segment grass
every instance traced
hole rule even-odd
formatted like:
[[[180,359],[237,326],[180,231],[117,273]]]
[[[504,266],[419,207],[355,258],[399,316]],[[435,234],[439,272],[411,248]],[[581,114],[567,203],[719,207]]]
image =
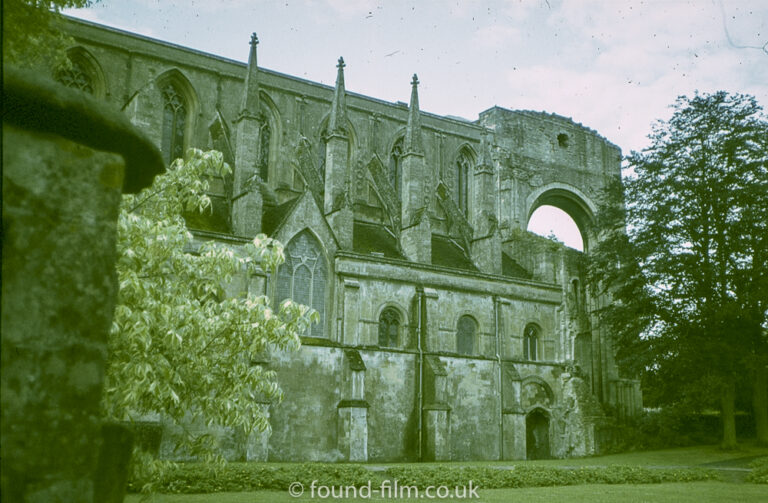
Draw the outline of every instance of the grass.
[[[491,502],[514,501],[583,501],[591,503],[605,501],[675,501],[700,503],[710,501],[736,501],[743,503],[754,501],[768,501],[768,486],[733,482],[743,482],[746,476],[744,472],[721,472],[724,481],[692,482],[668,482],[660,484],[618,484],[612,485],[598,484],[510,489],[489,489],[480,491],[481,498],[475,501]],[[566,467],[632,466],[657,468],[662,467],[694,467],[707,464],[740,460],[736,463],[725,463],[730,466],[739,465],[748,466],[749,462],[741,458],[760,456],[768,456],[768,448],[744,444],[735,450],[723,450],[716,446],[700,446],[652,451],[624,453],[597,457],[559,460],[427,463],[408,463],[356,465],[359,469],[366,466],[378,472],[370,474],[374,489],[385,474],[380,470],[393,467],[436,467],[454,469],[462,467],[508,467],[514,465],[529,467],[539,466]],[[252,492],[174,495],[156,495],[143,501],[141,495],[129,495],[125,501],[131,503],[146,501],[153,503],[239,503],[259,501],[273,502],[308,501],[323,499],[317,496],[313,499],[306,495],[300,498],[293,498],[285,491],[273,491],[264,490]],[[372,498],[345,499],[349,501],[422,501],[428,499],[377,498],[375,493]],[[296,463],[266,463],[253,466],[290,468],[303,466]]]
[[[748,443],[744,443],[734,450],[723,450],[717,445],[698,446],[651,451],[641,451],[582,458],[523,461],[459,461],[443,463],[413,463],[419,466],[442,466],[446,465],[467,466],[511,466],[521,464],[543,466],[599,466],[612,465],[689,467],[743,457],[752,456],[768,456],[768,447],[762,447]],[[409,463],[382,463],[381,466],[407,466]]]
[[[745,503],[766,501],[766,486],[747,484],[734,484],[722,482],[694,482],[690,483],[679,483],[632,485],[592,485],[513,489],[480,490],[480,499],[468,500],[486,503],[503,503],[516,501],[549,503],[563,501],[578,503],[627,502],[668,502],[681,503],[732,502]],[[156,495],[148,499],[146,503],[251,503],[258,502],[281,503],[315,501],[323,501],[318,498],[313,499],[306,495],[299,498],[293,498],[285,491],[259,491],[244,493],[222,493],[202,495]],[[429,501],[425,499],[372,499],[346,499],[342,501],[376,502],[395,501],[403,502]],[[130,495],[126,498],[125,503],[138,503],[142,501],[140,495]],[[468,501],[446,499],[434,501]]]
[[[750,443],[741,443],[737,449],[731,450],[723,450],[717,445],[708,445],[650,451],[638,451],[590,457],[577,458],[521,461],[517,460],[499,461],[463,461],[408,463],[382,463],[372,462],[358,466],[368,466],[374,469],[378,467],[387,468],[397,466],[412,466],[427,467],[446,466],[450,467],[469,466],[494,466],[505,467],[523,464],[528,465],[561,467],[600,466],[615,465],[669,467],[694,467],[703,464],[750,456],[768,456],[768,447],[755,445]],[[281,467],[301,466],[303,463],[282,462],[260,463],[265,466]]]
[[[690,467],[737,458],[751,456],[768,456],[768,447],[753,444],[744,442],[735,450],[723,450],[717,445],[708,445],[650,451],[638,451],[590,457],[525,461],[454,461],[434,463],[427,462],[421,463],[383,463],[371,462],[366,466],[377,467],[410,466],[432,467],[437,466],[514,466],[519,464],[556,467],[561,466],[569,467],[619,465],[644,466]],[[278,463],[273,462],[265,464],[273,466],[283,466],[302,465],[299,463]]]

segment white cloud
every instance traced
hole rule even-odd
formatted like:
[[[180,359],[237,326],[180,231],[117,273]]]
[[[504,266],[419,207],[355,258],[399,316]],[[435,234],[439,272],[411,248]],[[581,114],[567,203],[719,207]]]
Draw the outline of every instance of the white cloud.
[[[155,38],[159,38],[157,32],[148,26],[144,25],[138,25],[122,20],[117,20],[113,17],[94,7],[89,8],[68,8],[61,11],[63,14],[96,23],[105,25],[122,30]]]
[[[260,62],[266,67],[300,77],[333,83],[336,57],[343,55],[347,61],[347,85],[352,91],[391,101],[408,100],[410,75],[419,73],[421,106],[426,111],[475,118],[480,111],[493,106],[551,111],[591,126],[626,151],[643,147],[652,120],[669,115],[667,108],[679,94],[722,89],[753,94],[768,108],[768,55],[758,49],[740,49],[734,46],[758,47],[768,39],[768,5],[762,0],[723,1],[724,17],[718,0],[362,0],[197,0],[184,8],[173,2],[102,0],[91,8],[74,12],[79,17],[243,60],[247,59],[247,39],[254,29],[261,39]]]
[[[479,28],[476,32],[471,43],[483,49],[495,49],[512,43],[516,43],[520,41],[520,34],[519,30],[509,25],[489,25]]]
[[[324,4],[335,12],[346,17],[358,16],[373,15],[384,6],[383,2],[379,0],[323,0]],[[311,0],[309,1],[316,6],[316,3]]]

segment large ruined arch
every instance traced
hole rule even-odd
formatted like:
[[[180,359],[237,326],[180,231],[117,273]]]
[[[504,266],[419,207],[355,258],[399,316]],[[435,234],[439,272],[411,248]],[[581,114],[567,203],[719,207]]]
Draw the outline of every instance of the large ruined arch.
[[[526,200],[526,227],[534,212],[541,206],[548,205],[561,209],[571,217],[579,229],[582,238],[584,253],[588,251],[590,243],[594,241],[592,226],[597,209],[596,205],[586,194],[576,187],[565,183],[555,182],[543,186],[529,194]]]

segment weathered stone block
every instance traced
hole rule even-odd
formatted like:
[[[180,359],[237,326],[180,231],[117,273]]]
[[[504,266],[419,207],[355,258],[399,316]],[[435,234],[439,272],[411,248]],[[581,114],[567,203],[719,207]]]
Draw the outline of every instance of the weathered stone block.
[[[423,416],[423,433],[424,437],[423,456],[423,460],[428,461],[450,461],[451,457],[450,420],[449,422],[450,410],[448,406],[436,404],[424,409]]]
[[[505,412],[502,417],[503,421],[503,453],[502,460],[522,460],[526,458],[525,420],[525,415],[522,413],[511,412],[507,413]]]
[[[81,94],[6,68],[4,77],[3,150],[2,335],[0,397],[2,412],[2,493],[4,501],[55,502],[92,502],[101,436],[100,403],[109,331],[117,292],[115,267],[118,206],[122,190],[135,191],[145,186],[163,166],[158,152],[128,124],[122,115],[106,112]],[[121,487],[107,488],[101,484],[99,495],[123,492]],[[96,150],[84,144],[121,152],[123,156]],[[104,445],[108,451],[114,437],[108,434]]]
[[[363,401],[350,400],[340,402],[338,410],[339,417],[338,424],[338,448],[343,459],[349,461],[368,461],[367,447],[368,441],[368,427],[367,423],[368,409],[368,405]]]
[[[106,353],[106,345],[117,289],[114,267],[117,209],[121,192],[124,161],[115,154],[100,153],[63,139],[47,135],[32,134],[3,125],[3,185],[2,380],[3,494],[20,496],[17,501],[90,501],[100,433],[99,405]]]

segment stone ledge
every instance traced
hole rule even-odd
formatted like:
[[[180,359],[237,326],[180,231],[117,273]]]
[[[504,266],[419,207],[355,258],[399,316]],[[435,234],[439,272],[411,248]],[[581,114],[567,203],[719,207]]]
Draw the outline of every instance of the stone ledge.
[[[3,122],[31,131],[53,134],[99,151],[117,153],[125,159],[125,172],[121,187],[125,193],[135,193],[151,184],[155,176],[165,170],[165,164],[157,147],[118,110],[82,92],[68,88],[51,80],[42,78],[32,72],[11,68],[4,68],[2,99],[3,103]]]
[[[341,400],[336,407],[340,409],[343,408],[366,408],[366,409],[370,407],[369,403],[365,400],[359,399],[349,399],[345,400]]]

